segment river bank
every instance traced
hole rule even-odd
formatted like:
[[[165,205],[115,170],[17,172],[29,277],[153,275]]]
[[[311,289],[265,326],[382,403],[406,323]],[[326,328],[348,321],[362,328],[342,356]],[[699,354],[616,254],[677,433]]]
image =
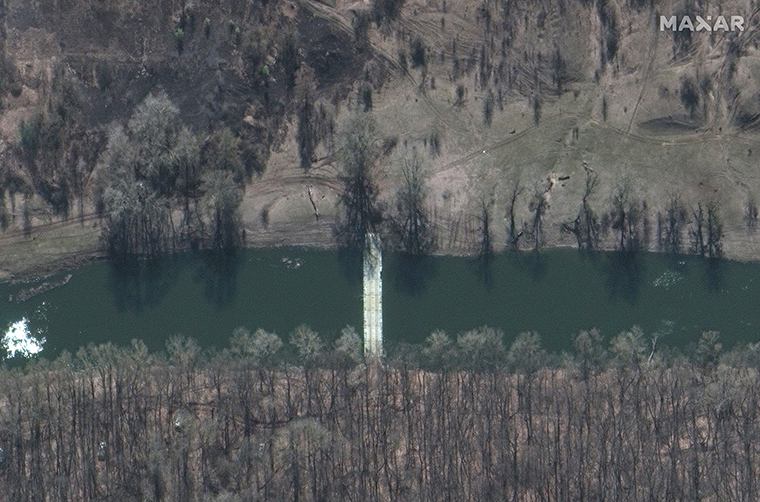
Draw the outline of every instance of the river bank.
[[[28,237],[21,232],[10,232],[0,235],[0,283],[35,281],[54,274],[75,269],[94,261],[107,258],[105,252],[101,249],[99,240],[100,228],[93,218],[84,226],[75,220],[36,227]],[[316,249],[333,249],[337,248],[332,231],[332,220],[310,221],[295,217],[294,221],[266,227],[246,222],[246,249],[288,247],[302,247]],[[731,229],[724,238],[725,251],[723,259],[745,263],[760,262],[760,244],[756,235]],[[462,239],[451,246],[445,246],[442,238],[433,256],[475,256],[473,252]],[[575,248],[572,238],[559,234],[544,246],[543,250],[558,248]],[[614,239],[608,239],[601,251],[615,251]],[[505,252],[506,246],[496,246],[495,253]],[[451,223],[438,222],[445,230]],[[651,248],[650,253],[661,254]],[[533,253],[529,249],[523,253]],[[187,251],[178,248],[177,252]]]

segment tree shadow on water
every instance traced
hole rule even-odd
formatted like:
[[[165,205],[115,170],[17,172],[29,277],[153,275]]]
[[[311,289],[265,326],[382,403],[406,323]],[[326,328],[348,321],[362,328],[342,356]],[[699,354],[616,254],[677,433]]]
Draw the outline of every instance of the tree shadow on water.
[[[531,252],[522,256],[521,260],[522,264],[526,269],[534,281],[539,282],[545,277],[548,270],[548,259],[544,254],[537,252]]]
[[[634,253],[628,253],[616,252],[610,254],[603,268],[603,272],[606,276],[606,284],[610,299],[614,300],[618,299],[622,299],[632,304],[637,302],[640,291],[644,278],[643,259]]]
[[[140,312],[159,303],[176,277],[177,257],[168,255],[158,257],[146,258],[135,256],[120,257],[109,261],[109,267],[108,286],[115,300],[118,311],[130,310]]]
[[[210,250],[202,252],[200,262],[195,274],[195,281],[204,284],[204,296],[218,308],[229,306],[235,299],[237,294],[237,280],[239,269],[243,261],[243,253],[235,248],[230,250]]]
[[[363,277],[363,266],[362,251],[346,247],[342,247],[338,249],[337,255],[340,269],[343,276],[353,285],[362,283]]]
[[[494,258],[493,254],[488,254],[484,255],[480,255],[474,259],[473,263],[476,275],[479,281],[485,286],[487,290],[490,290],[494,282]]]
[[[393,285],[396,290],[407,294],[416,296],[424,293],[427,287],[427,282],[433,278],[437,272],[437,266],[433,257],[424,255],[418,256],[403,254],[397,254],[391,262],[392,269]]]
[[[707,258],[705,260],[704,279],[707,290],[711,293],[717,293],[722,290],[725,282],[725,273],[724,260],[717,258]]]

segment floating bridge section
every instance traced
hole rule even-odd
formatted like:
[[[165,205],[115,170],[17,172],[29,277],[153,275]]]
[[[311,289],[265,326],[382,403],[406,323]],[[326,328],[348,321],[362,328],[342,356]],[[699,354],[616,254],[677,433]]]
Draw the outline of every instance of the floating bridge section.
[[[363,255],[363,309],[364,331],[364,353],[366,358],[374,358],[382,356],[382,255],[379,235],[370,232],[367,236],[367,243]]]

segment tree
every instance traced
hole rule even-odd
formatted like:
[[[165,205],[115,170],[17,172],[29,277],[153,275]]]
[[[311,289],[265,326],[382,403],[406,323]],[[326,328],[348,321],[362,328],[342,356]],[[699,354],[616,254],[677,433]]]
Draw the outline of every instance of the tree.
[[[373,104],[373,90],[372,85],[368,82],[365,81],[360,84],[358,92],[359,100],[362,105],[362,111],[366,113],[372,110]]]
[[[341,335],[334,341],[334,350],[341,360],[344,365],[354,365],[358,364],[363,360],[362,353],[362,340],[355,330],[352,326],[347,326],[341,330]]]
[[[290,500],[297,501],[307,498],[309,500],[321,500],[323,497],[316,483],[318,459],[326,458],[333,442],[330,431],[321,423],[313,418],[302,418],[292,421],[278,430],[274,440],[274,446],[276,465],[276,471],[283,471],[282,475],[288,478],[287,490]]]
[[[552,80],[556,87],[557,95],[561,95],[564,90],[564,85],[568,77],[567,76],[566,64],[561,54],[559,46],[555,46],[555,50],[552,57],[552,64],[551,68],[552,74]]]
[[[169,208],[166,199],[157,196],[150,190],[145,182],[136,180],[127,174],[124,178],[117,178],[103,195],[103,203],[106,209],[105,221],[102,235],[109,255],[119,257],[130,255],[155,255],[167,249],[171,242],[169,218]]]
[[[616,188],[611,200],[612,208],[609,215],[612,228],[618,231],[618,251],[625,253],[634,253],[647,248],[649,237],[648,209],[646,202],[640,199],[634,192],[628,180],[623,180]]]
[[[706,255],[711,258],[716,258],[722,256],[722,241],[723,229],[719,214],[719,206],[716,201],[711,200],[703,207],[701,202],[698,203],[697,208],[692,214],[693,218],[691,228],[689,232],[691,239],[691,248],[693,252],[702,256]]]
[[[220,251],[229,251],[243,244],[242,221],[239,207],[242,201],[243,195],[242,191],[234,180],[232,172],[216,170],[204,174],[202,178],[203,204],[206,216],[210,223],[210,244],[212,249]]]
[[[697,209],[692,212],[692,219],[691,226],[689,233],[691,244],[691,252],[704,256],[706,248],[704,238],[704,211],[701,202],[698,202]]]
[[[718,362],[718,356],[722,348],[722,343],[718,342],[720,337],[718,331],[704,331],[701,335],[694,352],[697,363],[702,369],[712,369]]]
[[[204,166],[201,157],[201,142],[199,137],[191,132],[183,126],[178,135],[173,155],[177,168],[177,195],[183,200],[183,217],[182,228],[186,238],[196,239],[196,226],[202,226],[198,212],[198,203],[201,193],[201,185]],[[193,206],[189,205],[192,200]]]
[[[546,355],[541,346],[540,337],[538,333],[534,331],[532,332],[520,332],[511,345],[507,354],[507,360],[510,366],[527,374],[531,374],[538,370],[543,362]]]
[[[589,204],[589,199],[593,194],[598,182],[598,176],[592,171],[587,168],[585,188],[581,206],[573,222],[562,224],[562,230],[573,234],[576,238],[579,249],[593,250],[598,247],[600,228],[600,224],[596,214]]]
[[[396,20],[399,16],[405,0],[373,0],[372,8],[378,25],[379,25],[384,21],[390,22]]]
[[[176,165],[173,161],[173,150],[180,127],[179,122],[179,110],[163,91],[157,95],[149,94],[142,103],[138,105],[128,123],[127,132],[130,143],[135,150],[132,166],[135,179],[148,181],[156,192],[164,196],[171,196],[174,192],[177,176]]]
[[[750,195],[747,200],[745,208],[745,213],[744,217],[747,228],[750,232],[754,231],[757,226],[758,216],[760,213],[757,204],[752,196]]]
[[[483,259],[487,259],[490,258],[494,251],[491,237],[490,220],[490,207],[492,204],[492,200],[490,200],[485,196],[480,199],[480,214],[478,218],[480,225],[480,241],[478,247],[478,256]]]
[[[163,91],[157,95],[149,94],[135,110],[126,127],[115,125],[110,130],[107,144],[97,163],[94,196],[96,207],[105,220],[102,237],[110,254],[155,254],[175,247],[177,232],[172,220],[172,207],[182,199],[185,215],[183,229],[189,225],[191,211],[190,200],[198,198],[201,172],[200,142],[195,135],[179,124],[179,112]]]
[[[646,348],[646,342],[643,330],[638,326],[633,326],[631,330],[622,332],[617,335],[611,340],[610,349],[612,355],[615,361],[622,365],[627,366],[638,367],[644,360],[644,356]]]
[[[310,169],[318,141],[317,138],[317,117],[315,113],[315,78],[314,73],[308,65],[305,64],[297,71],[296,78],[297,126],[296,137],[301,165],[302,169]]]
[[[689,77],[682,77],[680,87],[680,99],[682,104],[688,113],[692,120],[699,104],[700,96],[699,91],[693,78]]]
[[[508,197],[506,212],[506,216],[509,220],[508,237],[508,243],[512,249],[516,251],[519,250],[519,240],[523,235],[525,233],[517,228],[515,214],[515,207],[517,199],[524,191],[524,188],[521,184],[518,178],[513,184]]]
[[[290,343],[296,348],[299,358],[305,361],[309,361],[313,362],[323,351],[324,345],[318,334],[309,327],[305,325],[299,325],[290,336]]]
[[[582,380],[586,380],[595,372],[601,369],[605,360],[606,354],[602,345],[602,337],[600,333],[595,327],[590,330],[586,330],[580,331],[573,341],[576,352],[576,358],[577,364],[580,374]]]
[[[534,124],[537,126],[540,122],[543,99],[541,89],[535,92],[531,99],[531,102],[533,113]]]
[[[596,4],[598,17],[600,21],[601,28],[600,43],[601,48],[600,61],[602,69],[608,63],[612,61],[617,54],[619,46],[619,30],[617,17],[612,3],[607,0],[599,0]]]
[[[442,330],[435,330],[425,340],[421,353],[428,366],[435,370],[439,370],[451,364],[450,357],[451,359],[452,342],[449,336]]]
[[[509,365],[517,374],[517,386],[518,408],[522,416],[527,436],[527,443],[531,443],[534,433],[533,420],[534,404],[533,386],[535,375],[544,363],[546,355],[540,345],[540,338],[537,332],[521,332],[514,340],[507,354],[507,361]],[[514,445],[515,451],[518,446]]]
[[[282,340],[275,334],[267,332],[259,327],[252,335],[246,328],[238,327],[233,331],[230,343],[233,354],[244,357],[251,357],[257,364],[266,363],[271,363],[283,344]]]
[[[465,367],[476,371],[491,370],[499,366],[502,362],[505,354],[505,350],[503,344],[503,332],[486,326],[462,333],[457,336],[457,346],[460,363]]]
[[[491,92],[490,88],[487,94],[483,101],[483,121],[485,125],[490,126],[492,121],[495,103],[495,99],[492,90]]]
[[[539,183],[535,183],[533,195],[529,204],[529,209],[533,214],[533,218],[531,223],[530,234],[534,242],[534,250],[539,251],[543,244],[544,239],[543,222],[543,218],[548,208],[547,191],[542,190]]]
[[[410,56],[412,68],[422,67],[426,67],[427,60],[426,53],[427,49],[424,42],[420,36],[421,35],[415,35],[412,39],[410,43]]]
[[[396,195],[396,213],[391,219],[391,227],[399,248],[405,253],[416,256],[427,254],[432,249],[434,242],[434,230],[428,214],[428,210],[426,206],[427,190],[426,182],[427,174],[423,166],[423,159],[415,149],[411,154],[403,157],[400,161],[400,168],[403,179],[402,184]]]
[[[245,168],[242,161],[240,152],[241,142],[240,138],[229,128],[225,127],[216,133],[210,146],[210,151],[206,161],[210,168],[215,170],[227,172],[231,174],[235,183],[242,186],[246,176]]]
[[[683,229],[687,220],[687,212],[685,207],[677,194],[670,194],[668,205],[666,208],[664,220],[658,215],[658,235],[660,238],[660,250],[675,254],[681,252],[682,241],[683,237]]]
[[[706,245],[708,258],[719,258],[722,254],[722,239],[723,229],[719,214],[719,206],[716,200],[710,200],[707,205],[707,238]]]
[[[350,249],[363,250],[366,244],[365,240],[368,233],[376,232],[383,219],[382,210],[377,201],[376,170],[375,162],[379,155],[377,127],[370,113],[355,112],[348,120],[341,133],[341,147],[339,152],[343,166],[343,173],[341,177],[343,188],[340,199],[344,212],[336,225],[335,232],[342,244]]]

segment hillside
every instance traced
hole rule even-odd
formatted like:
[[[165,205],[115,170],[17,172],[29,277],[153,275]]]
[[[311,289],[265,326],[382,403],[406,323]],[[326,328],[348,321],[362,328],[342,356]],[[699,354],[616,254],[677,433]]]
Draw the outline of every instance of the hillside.
[[[126,124],[144,98],[164,92],[178,110],[178,120],[198,137],[205,162],[221,149],[223,129],[229,131],[246,175],[240,208],[247,244],[331,244],[341,189],[338,135],[354,109],[363,108],[374,116],[382,145],[377,178],[380,204],[392,213],[400,184],[399,159],[421,150],[428,174],[426,206],[434,223],[438,253],[474,253],[481,247],[485,227],[496,251],[513,243],[522,249],[550,245],[696,252],[757,260],[760,240],[755,230],[760,183],[755,168],[760,117],[756,25],[752,2],[607,0],[395,1],[368,3],[298,1],[236,2],[39,1],[35,3],[7,0],[2,5],[3,62],[0,66],[2,163],[0,169],[5,217],[1,268],[6,277],[87,251],[98,254],[101,219],[96,217],[98,173],[113,123]],[[659,31],[659,15],[743,16],[747,29],[741,33]],[[320,129],[308,170],[299,156],[299,114],[308,91]],[[593,243],[577,215],[595,216]],[[694,241],[703,226],[719,237],[717,242]],[[590,177],[596,180],[584,199]]]

